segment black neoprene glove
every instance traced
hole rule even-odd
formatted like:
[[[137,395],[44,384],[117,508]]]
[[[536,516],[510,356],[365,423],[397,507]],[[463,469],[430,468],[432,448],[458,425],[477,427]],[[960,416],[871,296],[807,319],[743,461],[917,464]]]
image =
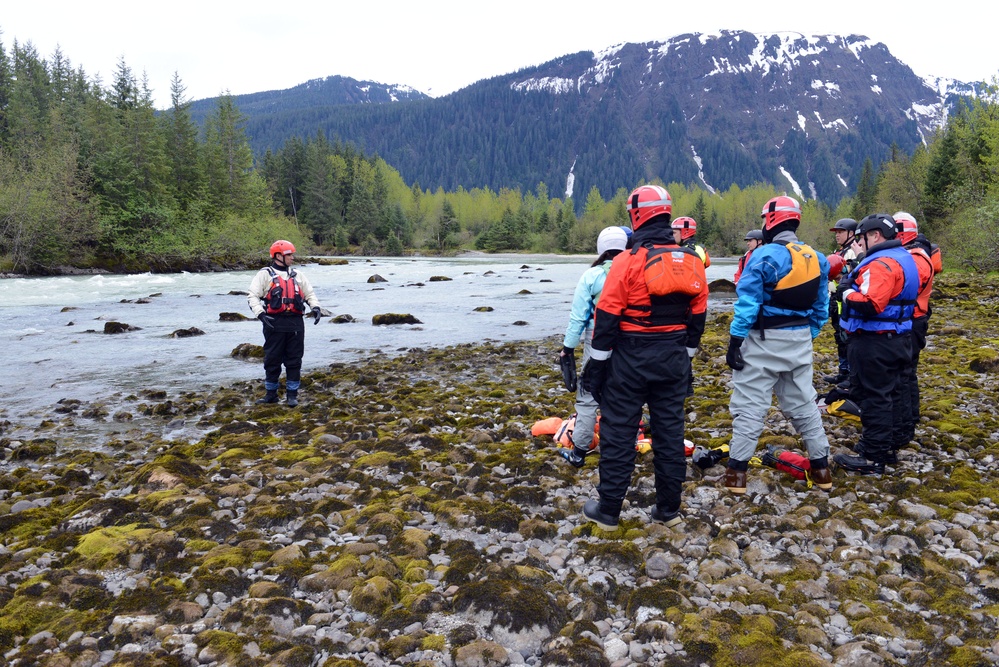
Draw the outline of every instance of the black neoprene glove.
[[[570,392],[576,392],[577,388],[577,376],[575,363],[574,348],[563,347],[559,357],[559,362],[565,387]]]
[[[744,342],[744,338],[735,336],[730,336],[729,346],[726,355],[726,363],[732,370],[742,371],[745,367],[745,362],[741,350],[742,343]]]
[[[608,360],[600,360],[590,359],[583,369],[582,381],[584,390],[591,394],[598,404],[601,402],[602,392],[606,381]]]
[[[261,313],[258,318],[263,324],[265,328],[270,329],[274,329],[274,317],[265,313]]]
[[[313,307],[311,313],[314,318],[314,324],[318,326],[321,316],[321,310],[319,306],[315,306],[317,307]]]

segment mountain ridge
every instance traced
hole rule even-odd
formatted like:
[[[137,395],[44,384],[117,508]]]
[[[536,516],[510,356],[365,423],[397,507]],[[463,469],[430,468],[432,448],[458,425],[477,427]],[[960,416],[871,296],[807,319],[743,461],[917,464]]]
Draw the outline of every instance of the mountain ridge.
[[[534,189],[540,181],[553,187],[564,180],[574,162],[577,193],[596,187],[604,196],[650,179],[700,184],[712,191],[768,181],[804,197],[833,203],[854,190],[865,159],[879,165],[895,145],[907,153],[926,143],[960,98],[975,94],[977,86],[944,77],[921,78],[880,43],[861,35],[811,35],[793,32],[765,33],[723,31],[677,35],[663,42],[626,43],[562,56],[541,64],[482,80],[436,99],[404,86],[410,94],[393,96],[385,85],[333,76],[288,89],[235,97],[247,120],[247,132],[255,151],[277,150],[291,136],[305,137],[320,132],[382,156],[408,180],[432,188],[480,187]]]

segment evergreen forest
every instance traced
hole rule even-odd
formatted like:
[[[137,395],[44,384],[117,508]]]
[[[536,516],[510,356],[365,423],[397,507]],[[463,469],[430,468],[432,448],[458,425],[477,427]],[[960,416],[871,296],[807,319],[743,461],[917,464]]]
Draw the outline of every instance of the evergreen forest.
[[[59,51],[43,58],[32,45],[15,42],[8,48],[0,41],[0,272],[43,275],[83,270],[136,271],[209,270],[259,265],[273,239],[292,240],[301,253],[378,255],[445,254],[467,251],[594,254],[596,236],[604,226],[627,224],[624,205],[629,191],[642,183],[620,183],[614,192],[602,192],[595,186],[573,198],[558,198],[562,185],[540,181],[531,189],[486,187],[469,181],[451,190],[406,182],[392,165],[349,142],[326,137],[318,128],[257,156],[246,133],[246,120],[231,95],[222,94],[200,124],[194,120],[180,75],[173,76],[170,108],[155,110],[149,85],[121,59],[107,84],[89,76]],[[981,98],[962,105],[927,143],[908,153],[894,146],[889,155],[866,159],[856,192],[833,205],[807,199],[799,236],[821,250],[832,250],[831,224],[840,217],[861,218],[870,212],[910,211],[930,238],[944,248],[947,264],[979,271],[999,270],[999,100],[995,81]],[[716,256],[742,254],[744,232],[759,225],[760,208],[778,190],[766,182],[712,193],[696,186],[690,176],[663,174],[652,182],[666,186],[673,198],[673,216],[688,215],[698,220],[698,241]],[[470,160],[451,155],[455,167]]]

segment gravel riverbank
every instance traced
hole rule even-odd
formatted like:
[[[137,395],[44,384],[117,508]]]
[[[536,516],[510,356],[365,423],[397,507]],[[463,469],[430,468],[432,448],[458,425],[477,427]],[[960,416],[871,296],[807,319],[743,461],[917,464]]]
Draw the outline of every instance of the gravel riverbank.
[[[556,456],[550,439],[530,437],[533,422],[573,409],[554,361],[561,339],[408,351],[394,358],[334,366],[305,376],[299,408],[253,405],[260,387],[246,383],[173,397],[154,390],[131,401],[130,430],[89,451],[73,444],[74,427],[86,420],[114,419],[116,405],[56,405],[41,423],[0,422],[0,663],[21,666],[94,667],[116,665],[210,666],[551,665],[999,665],[999,496],[997,399],[999,310],[996,279],[945,274],[939,277],[928,346],[922,356],[923,421],[890,476],[869,479],[834,471],[832,494],[825,494],[770,468],[751,468],[747,497],[735,499],[721,485],[722,468],[688,470],[682,524],[671,530],[651,522],[651,454],[641,455],[619,530],[609,533],[583,521],[578,511],[597,483],[595,459],[578,472]],[[688,401],[688,438],[709,448],[728,441],[730,374],[724,364],[729,313],[713,315],[695,364],[695,396]],[[775,407],[761,441],[798,448],[791,425]],[[835,453],[856,441],[860,424],[826,416],[826,427]],[[196,419],[207,435],[194,444],[163,439],[178,416]],[[816,376],[835,370],[835,349],[829,331],[817,339]]]

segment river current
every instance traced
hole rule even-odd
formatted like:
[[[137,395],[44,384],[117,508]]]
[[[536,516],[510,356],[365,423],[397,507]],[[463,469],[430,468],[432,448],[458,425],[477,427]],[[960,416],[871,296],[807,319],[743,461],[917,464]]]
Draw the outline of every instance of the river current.
[[[61,399],[113,402],[146,389],[165,390],[169,396],[192,390],[207,390],[239,380],[263,379],[262,363],[232,358],[231,351],[240,343],[263,344],[259,321],[221,322],[220,313],[235,312],[252,317],[244,294],[255,271],[233,271],[213,273],[102,275],[0,279],[0,338],[6,369],[0,418],[23,424],[43,418]],[[575,285],[593,257],[577,256],[468,254],[455,258],[348,258],[347,265],[329,266],[303,261],[296,267],[310,279],[325,311],[354,316],[354,323],[334,324],[324,317],[317,326],[307,320],[303,374],[338,362],[362,360],[373,355],[398,353],[409,348],[439,347],[471,342],[539,339],[564,332]],[[383,313],[410,313],[423,323],[414,325],[372,326],[372,316]],[[733,278],[735,259],[713,259],[707,279]],[[107,321],[123,322],[139,329],[114,335],[103,333]],[[171,332],[192,327],[206,332],[191,338],[171,338]],[[387,282],[367,283],[377,273]],[[475,312],[479,306],[493,307],[491,312]],[[430,281],[437,275],[451,280]],[[723,303],[712,299],[712,309]]]

